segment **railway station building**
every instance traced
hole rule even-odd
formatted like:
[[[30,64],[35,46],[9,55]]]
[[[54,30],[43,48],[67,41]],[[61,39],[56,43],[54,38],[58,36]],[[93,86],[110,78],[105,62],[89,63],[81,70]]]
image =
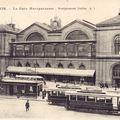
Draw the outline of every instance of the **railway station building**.
[[[106,20],[97,24],[94,24],[85,20],[79,20],[77,19],[71,22],[64,26],[61,26],[61,19],[57,17],[52,18],[49,25],[44,23],[36,22],[29,26],[23,30],[20,30],[15,27],[15,24],[0,25],[0,71],[1,75],[5,75],[5,73],[19,74],[23,74],[22,67],[26,67],[26,71],[23,72],[27,74],[31,71],[35,74],[43,76],[46,80],[64,81],[63,82],[69,81],[84,82],[84,84],[99,85],[97,84],[102,83],[107,84],[114,87],[115,86],[120,87],[120,13],[118,15],[112,18]]]

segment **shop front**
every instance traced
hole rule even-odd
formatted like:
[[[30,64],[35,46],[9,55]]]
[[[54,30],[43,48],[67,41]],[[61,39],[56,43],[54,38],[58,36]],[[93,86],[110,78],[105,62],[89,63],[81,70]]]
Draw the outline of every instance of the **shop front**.
[[[21,80],[23,81],[19,80],[17,80],[13,79],[15,80],[9,79],[7,80],[3,78],[0,82],[0,89],[1,87],[0,92],[0,94],[5,95],[9,95],[13,96],[16,95],[18,97],[23,96],[34,97],[38,97],[40,92],[41,90],[42,92],[42,87],[43,87],[41,82],[37,81],[29,81]]]

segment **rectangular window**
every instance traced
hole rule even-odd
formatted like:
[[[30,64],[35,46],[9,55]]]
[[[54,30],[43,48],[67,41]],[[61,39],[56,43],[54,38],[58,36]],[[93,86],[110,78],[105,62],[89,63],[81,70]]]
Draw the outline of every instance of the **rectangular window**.
[[[105,103],[105,98],[97,98],[97,102],[101,102]]]
[[[94,102],[95,102],[95,97],[89,97],[88,95],[87,100],[87,101]]]
[[[70,98],[72,100],[76,100],[76,96],[75,95],[71,95]]]
[[[78,98],[78,101],[85,101],[85,96],[78,96],[77,100]]]

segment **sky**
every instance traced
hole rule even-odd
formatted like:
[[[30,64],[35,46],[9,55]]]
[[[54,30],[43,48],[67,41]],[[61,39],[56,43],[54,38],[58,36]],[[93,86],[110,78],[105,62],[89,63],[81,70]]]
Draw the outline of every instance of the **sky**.
[[[62,26],[63,26],[71,22],[76,19],[85,20],[86,20],[94,24],[101,22],[112,17],[117,16],[120,10],[120,0],[0,0],[0,24],[7,24],[11,23],[11,22],[16,24],[16,27],[23,29],[35,22],[45,23],[50,24],[50,19],[52,18],[53,20],[54,16],[58,16],[61,20]]]

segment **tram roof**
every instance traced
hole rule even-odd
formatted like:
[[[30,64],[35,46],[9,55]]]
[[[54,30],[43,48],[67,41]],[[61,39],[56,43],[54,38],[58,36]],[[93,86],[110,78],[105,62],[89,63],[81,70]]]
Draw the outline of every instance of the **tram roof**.
[[[54,75],[61,75],[70,76],[74,76],[89,77],[93,77],[93,76],[95,72],[95,70],[81,70],[75,69],[61,68],[37,68],[27,67],[23,67],[9,66],[7,69],[8,72],[12,72],[27,73],[32,73],[30,74],[35,73],[41,74]]]
[[[107,97],[120,97],[120,95],[116,95],[104,93],[103,94],[101,93],[91,93],[93,92],[89,93],[91,92],[87,93],[84,93],[80,91],[79,92],[77,91],[67,91],[66,90],[65,95],[72,95],[83,96],[96,97],[104,97],[102,98]]]

